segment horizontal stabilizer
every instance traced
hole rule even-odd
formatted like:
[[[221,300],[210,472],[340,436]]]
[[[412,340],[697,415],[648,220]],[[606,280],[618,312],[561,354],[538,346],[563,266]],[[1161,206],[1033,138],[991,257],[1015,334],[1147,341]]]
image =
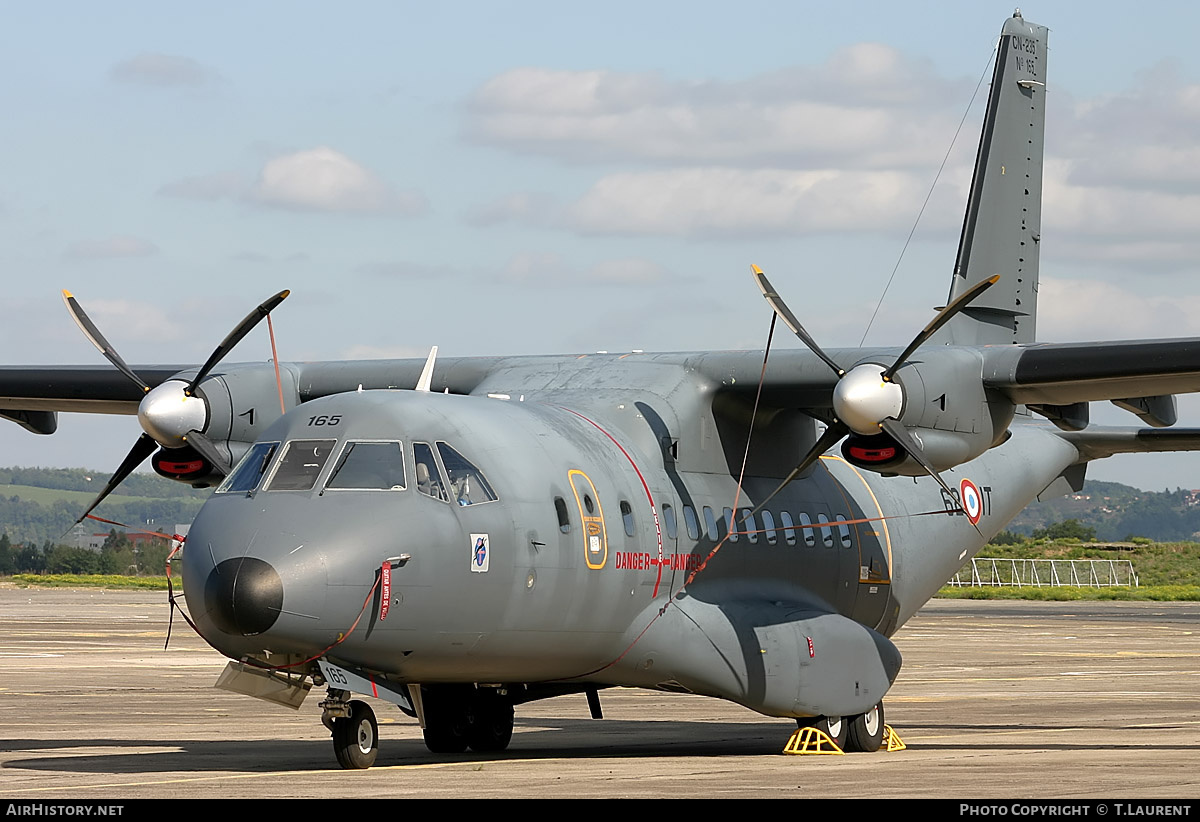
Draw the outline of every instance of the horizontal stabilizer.
[[[1200,428],[1162,429],[1133,429],[1121,427],[1103,427],[1099,426],[1076,432],[1064,432],[1058,435],[1075,446],[1084,460],[1089,461],[1123,453],[1138,453],[1184,451],[1200,451]]]

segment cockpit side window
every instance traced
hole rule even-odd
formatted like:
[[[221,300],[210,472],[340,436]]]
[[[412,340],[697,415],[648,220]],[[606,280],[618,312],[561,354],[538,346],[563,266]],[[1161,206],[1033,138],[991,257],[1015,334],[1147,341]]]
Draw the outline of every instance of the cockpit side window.
[[[413,443],[417,487],[420,492],[435,499],[445,502],[449,501],[444,482],[432,449],[428,443],[419,443]]]
[[[470,462],[445,442],[438,442],[437,447],[449,479],[451,496],[461,506],[484,503],[497,500],[497,496],[483,474]]]
[[[401,443],[397,441],[352,441],[346,443],[326,485],[326,489],[393,490],[403,490],[405,486],[404,456]]]
[[[266,491],[302,491],[312,489],[322,469],[331,455],[337,440],[332,439],[323,440],[294,440],[287,443],[282,457],[273,472],[266,485]]]
[[[246,453],[229,475],[216,490],[215,493],[250,493],[258,486],[280,443],[276,442],[255,443]]]

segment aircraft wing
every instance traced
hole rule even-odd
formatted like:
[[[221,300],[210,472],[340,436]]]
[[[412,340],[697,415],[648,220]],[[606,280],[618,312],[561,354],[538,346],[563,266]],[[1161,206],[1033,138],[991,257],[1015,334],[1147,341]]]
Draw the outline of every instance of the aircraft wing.
[[[110,365],[91,366],[0,366],[0,411],[59,411],[116,414],[136,414],[143,391]],[[139,366],[134,369],[152,388],[189,366]]]
[[[761,378],[764,404],[822,412],[828,409],[837,375],[807,349],[774,349],[763,370],[763,351],[688,352],[445,358],[437,360],[431,390],[469,394],[510,377],[513,387],[585,387],[606,369],[593,367],[609,360],[631,366],[639,363],[680,366],[707,379],[716,391],[754,396]],[[1200,392],[1200,338],[983,347],[983,384],[1020,404],[1065,406],[1075,403]],[[58,412],[135,414],[143,392],[110,365],[87,366],[0,366],[0,414],[38,431],[15,415]],[[363,388],[413,388],[426,360],[416,359],[292,363],[285,366],[295,373],[301,401]],[[833,350],[830,355],[846,368],[863,361],[891,362],[898,348]],[[179,365],[134,366],[134,370],[152,387],[193,366]],[[265,367],[261,363],[224,366],[221,370]]]
[[[1200,338],[1059,344],[1038,344],[1009,347],[984,348],[984,384],[990,388],[999,390],[1016,403],[1061,406],[1081,402],[1167,395],[1200,391]]]

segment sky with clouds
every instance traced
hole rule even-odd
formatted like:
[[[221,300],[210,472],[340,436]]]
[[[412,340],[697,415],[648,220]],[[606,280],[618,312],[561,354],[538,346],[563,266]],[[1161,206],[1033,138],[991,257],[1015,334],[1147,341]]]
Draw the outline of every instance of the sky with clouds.
[[[0,131],[0,256],[5,274],[0,342],[5,363],[101,363],[61,306],[59,289],[70,288],[128,362],[197,364],[252,306],[284,287],[294,294],[274,315],[281,359],[421,356],[435,343],[443,356],[609,350],[690,350],[762,347],[771,314],[748,276],[751,262],[762,266],[814,336],[826,347],[905,343],[945,299],[985,95],[970,104],[1010,5],[952,2],[609,2],[592,6],[559,3],[264,2],[187,5],[117,1],[7,5],[0,46],[4,124]],[[1200,335],[1200,58],[1194,48],[1200,5],[1043,2],[1022,8],[1027,19],[1051,27],[1039,338],[1054,341]],[[115,467],[140,431],[133,419],[64,415],[53,438],[0,425],[0,463]],[[1095,464],[1089,475],[1151,488],[1200,487],[1200,455],[1119,457]],[[947,163],[875,322],[866,326],[951,142]],[[253,332],[231,359],[266,360],[270,352],[264,329]],[[1182,423],[1200,426],[1200,402],[1181,401]],[[1135,418],[1096,405],[1093,418],[1121,425]]]

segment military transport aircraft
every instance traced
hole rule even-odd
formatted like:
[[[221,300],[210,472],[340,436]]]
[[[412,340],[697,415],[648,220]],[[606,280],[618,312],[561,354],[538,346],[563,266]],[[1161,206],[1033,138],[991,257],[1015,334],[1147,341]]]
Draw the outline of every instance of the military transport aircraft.
[[[1200,390],[1200,339],[1064,344],[1035,343],[1048,31],[1017,14],[1004,23],[948,303],[907,347],[821,350],[761,271],[753,269],[756,285],[808,350],[435,359],[224,365],[229,349],[288,295],[283,291],[252,312],[201,367],[128,367],[69,293],[66,304],[82,329],[114,366],[0,368],[0,414],[39,434],[53,433],[58,411],[137,414],[144,431],[97,501],[150,456],[155,471],[184,483],[219,484],[192,524],[182,562],[187,609],[198,633],[231,660],[219,685],[296,708],[314,685],[327,688],[322,711],[343,768],[369,767],[379,749],[375,712],[358,694],[390,702],[419,720],[432,752],[499,751],[510,743],[515,705],[557,695],[581,692],[599,717],[599,689],[626,686],[709,695],[820,728],[850,750],[876,750],[884,728],[883,700],[902,665],[891,637],[959,568],[1030,501],[1080,489],[1088,462],[1117,453],[1200,449],[1200,429],[1177,430],[1174,394]],[[1128,409],[1148,427],[1089,426],[1088,403],[1101,399]]]

